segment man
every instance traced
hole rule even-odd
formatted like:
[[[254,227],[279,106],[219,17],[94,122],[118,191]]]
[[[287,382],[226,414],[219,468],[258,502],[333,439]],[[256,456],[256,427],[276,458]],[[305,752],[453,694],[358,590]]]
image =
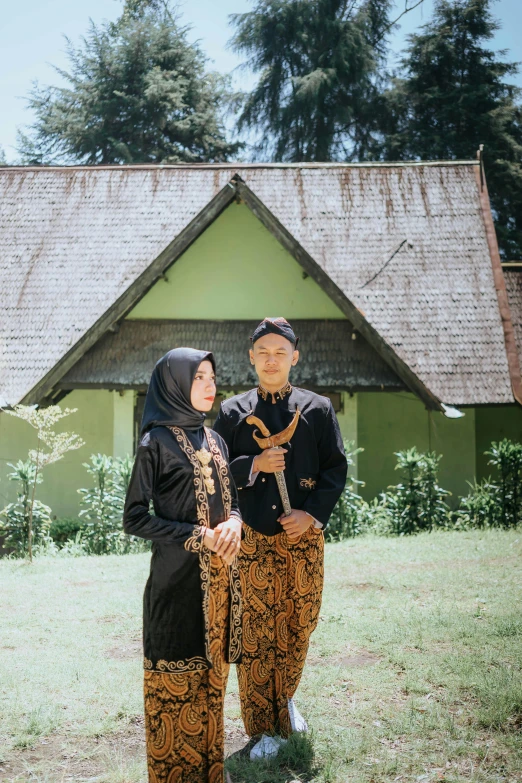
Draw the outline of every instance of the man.
[[[298,339],[289,323],[283,318],[265,318],[251,336],[250,360],[259,378],[259,387],[223,402],[214,427],[227,443],[232,473],[238,488],[245,533],[239,557],[243,602],[243,647],[238,672],[242,717],[249,736],[263,735],[250,752],[251,759],[276,755],[281,744],[292,731],[305,731],[308,726],[292,701],[303,671],[310,636],[318,622],[323,583],[323,531],[346,482],[347,466],[341,434],[331,401],[315,393],[290,386],[289,373],[299,360]],[[283,470],[290,507],[290,513],[285,516],[277,475]],[[270,447],[283,443],[285,448]]]

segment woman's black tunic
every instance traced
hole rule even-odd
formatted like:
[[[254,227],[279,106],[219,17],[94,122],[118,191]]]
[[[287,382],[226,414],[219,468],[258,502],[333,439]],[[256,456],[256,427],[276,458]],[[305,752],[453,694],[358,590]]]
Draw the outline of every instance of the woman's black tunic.
[[[178,672],[209,668],[211,661],[206,623],[209,594],[210,551],[202,542],[205,524],[214,527],[231,515],[240,516],[236,489],[228,471],[228,449],[220,436],[203,429],[194,432],[160,426],[152,429],[143,436],[138,449],[124,509],[124,528],[126,532],[153,541],[151,568],[144,595],[143,634],[145,669]],[[237,660],[239,645],[239,589],[237,568],[230,567],[231,597],[229,660]],[[195,451],[203,447],[214,454],[211,463],[215,494],[206,493]],[[153,513],[149,512],[150,500],[153,505]]]

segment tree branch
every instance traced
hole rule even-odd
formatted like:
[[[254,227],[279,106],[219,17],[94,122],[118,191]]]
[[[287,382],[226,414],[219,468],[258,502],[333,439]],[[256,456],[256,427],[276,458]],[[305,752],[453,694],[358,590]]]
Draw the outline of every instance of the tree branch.
[[[383,29],[381,35],[377,39],[372,42],[374,46],[380,42],[384,37],[388,31],[396,25],[402,17],[416,8],[424,2],[424,0],[419,0],[412,6],[408,8],[408,0],[405,0],[405,8],[403,12],[393,21],[389,24]]]

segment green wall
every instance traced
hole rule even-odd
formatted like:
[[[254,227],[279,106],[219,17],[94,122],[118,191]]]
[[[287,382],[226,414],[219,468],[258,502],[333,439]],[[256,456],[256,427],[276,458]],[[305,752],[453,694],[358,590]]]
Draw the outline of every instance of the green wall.
[[[492,441],[498,441],[506,438],[522,443],[522,407],[515,405],[509,406],[484,406],[476,409],[476,443],[477,479],[480,480],[493,474],[492,467],[487,464],[488,457],[484,456],[484,452],[489,449]]]
[[[458,496],[467,493],[467,481],[473,481],[476,467],[475,426],[475,409],[466,409],[464,418],[458,419],[448,419],[440,413],[428,413],[424,406],[414,395],[407,393],[358,393],[358,446],[365,449],[358,457],[358,478],[366,483],[360,492],[364,498],[370,500],[390,485],[399,483],[399,474],[395,469],[396,459],[393,453],[415,446],[422,451],[432,450],[443,455],[440,465],[439,479],[442,486],[453,493],[449,501],[452,506],[458,503]]]
[[[282,315],[288,318],[345,318],[342,313],[311,277],[304,279],[302,268],[244,204],[232,203],[167,272],[167,280],[160,280],[127,316],[132,319],[166,318],[211,320],[216,319],[260,319],[264,317]]]

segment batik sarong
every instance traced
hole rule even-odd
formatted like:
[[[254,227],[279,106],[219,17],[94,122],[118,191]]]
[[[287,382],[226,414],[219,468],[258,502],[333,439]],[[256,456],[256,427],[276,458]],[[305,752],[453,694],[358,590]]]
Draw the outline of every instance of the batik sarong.
[[[224,732],[223,709],[229,666],[225,663],[228,637],[229,595],[229,582],[228,569],[219,557],[212,555],[209,600],[210,649],[213,665],[212,669],[178,673],[153,671],[145,673],[145,722],[149,783],[224,783]]]
[[[290,540],[284,532],[268,538],[245,525],[239,561],[242,591],[243,621],[243,641],[241,662],[237,666],[242,716],[246,732],[251,736],[263,733],[276,734],[286,737],[292,732],[288,709],[288,700],[294,696],[303,671],[311,634],[317,625],[322,597],[324,538],[322,531],[312,527],[297,539]]]

